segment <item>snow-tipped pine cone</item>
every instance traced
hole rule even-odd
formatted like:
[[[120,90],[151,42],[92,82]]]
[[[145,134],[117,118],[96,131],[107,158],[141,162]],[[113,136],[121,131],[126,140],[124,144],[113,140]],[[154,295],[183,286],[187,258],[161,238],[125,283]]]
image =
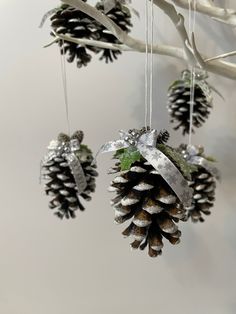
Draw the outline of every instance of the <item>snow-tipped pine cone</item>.
[[[193,198],[192,203],[190,207],[186,207],[186,219],[187,221],[190,217],[193,222],[204,222],[204,215],[211,215],[211,209],[214,205],[215,197],[216,182],[216,178],[208,171],[202,166],[198,165],[195,172],[192,173],[192,179],[189,183],[189,185],[193,190]],[[187,149],[186,151],[187,146],[182,144],[180,147],[180,150],[185,158],[188,159],[189,155]],[[202,149],[198,156],[202,156],[203,150]]]
[[[43,162],[43,172],[44,178],[47,182],[45,186],[46,194],[52,196],[52,199],[49,204],[49,208],[56,211],[53,213],[60,218],[76,218],[75,211],[79,209],[82,211],[85,209],[80,200],[82,198],[87,201],[91,200],[90,194],[95,191],[95,177],[98,175],[96,169],[95,171],[96,166],[93,162],[92,152],[86,146],[81,144],[79,151],[74,152],[76,156],[79,160],[85,176],[87,185],[84,191],[78,195],[78,191],[74,176],[73,175],[69,166],[68,162],[63,154],[54,157],[48,161]],[[83,138],[82,130],[74,133],[71,138],[65,134],[60,134],[57,140],[63,143],[70,141],[72,139],[78,139],[80,144]]]
[[[131,219],[130,225],[123,231],[123,236],[133,236],[133,241],[130,246],[135,249],[139,248],[143,251],[148,245],[148,254],[152,257],[156,257],[162,253],[163,243],[163,238],[168,239],[171,244],[176,244],[180,242],[181,233],[178,229],[177,222],[185,218],[185,210],[175,194],[163,178],[151,164],[142,157],[139,161],[135,161],[129,170],[121,171],[121,164],[119,160],[114,167],[109,170],[109,174],[118,173],[109,187],[109,191],[117,193],[117,196],[110,202],[115,210],[115,222],[120,224]],[[161,132],[159,136],[158,142],[163,143],[167,141],[169,136],[168,132]]]
[[[62,4],[58,9],[51,17],[51,27],[55,33],[60,34],[67,35],[74,38],[81,39],[95,40],[100,41],[118,44],[119,40],[113,35],[102,25],[81,11],[68,5]],[[113,50],[100,48],[90,45],[84,45],[62,40],[58,41],[60,48],[61,54],[66,54],[68,63],[76,61],[78,69],[86,65],[91,61],[92,57],[90,53],[101,53],[100,60],[105,59],[105,62],[114,61],[121,52],[118,50]],[[113,20],[123,31],[128,32],[130,27],[132,26],[130,13],[128,9],[123,7],[118,1],[115,7],[107,13],[107,16]],[[104,13],[104,7],[102,3],[98,1],[96,8]],[[88,0],[82,0],[85,2]],[[53,31],[52,34],[54,36]]]
[[[126,33],[130,32],[130,28],[132,27],[131,19],[131,15],[129,10],[121,5],[118,0],[117,2],[116,0],[116,4],[106,15],[115,23]],[[109,31],[103,26],[100,23],[98,26],[99,40],[103,42],[107,42],[115,44],[120,44],[120,41]],[[101,53],[100,60],[104,59],[106,63],[111,62],[112,62],[121,54],[121,50],[115,50],[99,48],[96,50]],[[96,5],[96,8],[104,13],[104,6],[102,2],[98,2]]]
[[[168,96],[168,103],[167,107],[171,118],[171,123],[175,123],[176,125],[173,130],[183,129],[182,130],[183,135],[188,134],[190,127],[190,103],[191,81],[191,74],[189,70],[182,71],[182,78],[179,80],[173,83],[169,89]],[[198,128],[202,126],[208,118],[212,107],[212,97],[205,92],[202,87],[198,83],[198,81],[195,81],[194,88],[194,94],[193,117],[193,127],[192,131],[194,131],[194,128]],[[206,81],[204,81],[205,86],[207,86],[210,93],[210,88]]]
[[[53,31],[59,34],[67,35],[74,38],[83,39],[91,39],[98,40],[97,26],[94,20],[90,17],[81,11],[68,5],[62,4],[58,10],[51,16],[51,26]],[[72,62],[76,61],[78,69],[86,65],[90,62],[92,57],[89,52],[95,52],[96,48],[92,46],[78,45],[80,44],[62,40],[58,41],[60,48],[61,54],[66,54],[68,62]],[[85,2],[87,1],[83,0]]]

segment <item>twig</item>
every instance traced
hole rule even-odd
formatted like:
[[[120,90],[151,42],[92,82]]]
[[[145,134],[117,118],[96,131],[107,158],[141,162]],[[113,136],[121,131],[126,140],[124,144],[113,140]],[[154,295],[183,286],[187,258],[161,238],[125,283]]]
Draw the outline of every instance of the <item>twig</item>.
[[[206,15],[218,21],[232,26],[236,26],[236,10],[232,9],[227,9],[218,7],[214,5],[212,1],[201,0],[197,0],[199,1],[196,1],[196,11]],[[188,0],[171,0],[175,5],[185,9],[189,9],[189,4]],[[207,2],[208,4],[205,3]]]
[[[154,4],[160,8],[170,19],[176,28],[179,34],[182,41],[184,47],[184,51],[188,60],[191,65],[196,65],[196,59],[191,49],[190,50],[191,45],[188,36],[184,23],[184,18],[181,14],[177,13],[176,9],[175,9],[174,5],[173,5],[169,3],[164,0],[154,0]]]
[[[48,47],[52,45],[56,42],[61,39],[81,45],[87,45],[102,48],[114,50],[127,51],[137,51],[123,44],[114,44],[100,41],[84,39],[80,39],[60,34],[53,32],[56,37],[53,41],[43,47]],[[154,45],[153,48],[153,53],[177,58],[186,61],[185,55],[183,49],[178,47],[171,46],[165,45]],[[139,52],[144,53],[145,53],[145,49],[140,49]],[[149,44],[149,52],[151,48]]]
[[[91,46],[95,47],[108,49],[113,50],[127,51],[131,51],[132,49],[129,47],[123,44],[117,44],[105,42],[83,38],[79,38],[71,37],[67,35],[60,34],[55,32],[53,32],[54,36],[56,36],[56,38],[50,43],[44,46],[45,48],[50,46],[56,42],[61,39],[67,41],[83,46]]]
[[[204,60],[204,62],[209,62],[215,60],[226,58],[230,56],[232,56],[236,55],[236,51],[232,51],[232,52],[225,53],[214,57],[209,58]]]

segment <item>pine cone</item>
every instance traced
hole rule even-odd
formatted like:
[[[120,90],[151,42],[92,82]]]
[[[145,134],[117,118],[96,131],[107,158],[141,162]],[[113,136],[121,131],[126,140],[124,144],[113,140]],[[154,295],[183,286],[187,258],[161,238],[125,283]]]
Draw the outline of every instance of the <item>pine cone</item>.
[[[211,214],[210,208],[213,207],[215,199],[216,180],[213,175],[206,170],[206,169],[201,166],[197,166],[197,171],[192,173],[192,179],[189,183],[189,186],[193,188],[194,192],[193,194],[193,198],[191,206],[186,208],[187,212],[186,221],[190,218],[194,222],[204,222],[203,216]],[[188,153],[186,149],[187,145],[180,145],[180,149],[183,155],[187,159],[188,157]],[[199,155],[202,156],[202,154]]]
[[[77,38],[88,39],[93,39],[97,40],[98,36],[95,21],[81,11],[72,7],[68,5],[63,4],[53,16],[51,16],[51,26],[54,31],[59,34],[65,34],[71,37]],[[67,41],[60,40],[58,41],[60,48],[61,54],[67,54],[67,61],[71,63],[76,60],[78,69],[86,65],[90,62],[92,58],[88,51],[96,52],[96,48],[91,46],[78,45],[78,44]],[[82,0],[85,2],[87,0]]]
[[[124,31],[127,33],[130,32],[130,28],[132,27],[131,19],[131,15],[128,9],[123,7],[119,2],[120,1],[116,1],[116,6],[109,11],[106,15]],[[99,40],[103,42],[107,42],[115,44],[120,44],[120,41],[109,31],[102,25],[100,24],[99,23],[97,27],[99,36]],[[100,57],[100,61],[101,60],[105,59],[105,63],[112,62],[121,54],[121,51],[117,50],[113,50],[101,48],[97,48],[97,52],[102,52]],[[103,12],[104,14],[104,6],[102,2],[98,2],[96,5],[96,9]]]
[[[134,241],[131,243],[131,247],[135,249],[139,248],[142,250],[148,245],[148,256],[155,257],[162,253],[163,243],[163,237],[169,240],[171,244],[176,244],[180,242],[181,233],[178,229],[176,222],[185,217],[185,211],[174,193],[161,176],[145,159],[133,163],[129,171],[121,171],[120,162],[116,163],[116,166],[109,171],[109,173],[115,173],[120,172],[111,183],[109,191],[116,192],[117,196],[113,199],[111,203],[114,207],[115,211],[115,221],[119,224],[131,219],[131,223],[123,232],[123,236],[133,236]]]
[[[76,218],[75,211],[79,209],[82,211],[85,209],[80,200],[80,196],[87,201],[91,200],[90,194],[95,191],[95,177],[98,175],[95,169],[97,167],[93,163],[93,157],[91,152],[85,145],[81,145],[79,150],[75,152],[76,155],[80,161],[87,182],[87,186],[83,192],[78,196],[75,180],[67,161],[63,155],[55,157],[49,161],[43,163],[44,178],[48,181],[45,186],[46,195],[50,195],[54,198],[49,202],[49,208],[56,209],[55,215],[62,219],[65,218]],[[83,138],[83,133],[80,131],[75,133],[71,138],[64,134],[60,134],[57,139],[63,143],[76,138],[81,142]]]
[[[190,123],[190,100],[191,82],[190,78],[191,76],[190,71],[186,70],[182,72],[182,78],[176,82],[169,88],[168,99],[168,106],[167,106],[171,119],[171,123],[179,123],[174,127],[174,131],[182,127],[183,136],[184,135],[189,133]],[[212,98],[208,96],[197,82],[195,82],[194,89],[194,95],[193,118],[193,127],[200,128],[209,116],[212,105]],[[203,82],[209,87],[206,81]],[[194,128],[192,131],[194,132]]]

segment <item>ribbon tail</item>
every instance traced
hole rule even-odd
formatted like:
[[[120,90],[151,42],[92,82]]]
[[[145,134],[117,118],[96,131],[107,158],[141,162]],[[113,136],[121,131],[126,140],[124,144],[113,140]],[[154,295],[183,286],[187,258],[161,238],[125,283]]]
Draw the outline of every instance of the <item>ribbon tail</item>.
[[[103,0],[104,12],[106,14],[113,9],[116,5],[116,0]]]
[[[198,156],[193,156],[190,160],[190,162],[196,165],[202,166],[205,170],[206,170],[219,181],[221,181],[221,174],[217,167],[214,166],[212,162],[209,161],[202,157]]]
[[[114,141],[110,141],[101,146],[101,147],[96,154],[92,163],[92,164],[96,164],[97,158],[101,153],[105,153],[112,152],[116,151],[120,149],[125,148],[129,146],[123,139],[119,139],[121,140]]]
[[[59,10],[59,8],[56,8],[52,9],[45,13],[41,20],[39,27],[40,28],[42,28],[43,27],[45,23],[48,18]]]
[[[72,153],[68,155],[67,154],[66,159],[68,163],[75,180],[78,191],[78,193],[76,194],[80,195],[85,189],[87,185],[87,183],[85,175],[82,167],[78,159],[74,153]]]
[[[193,189],[188,186],[188,182],[174,164],[168,159],[166,155],[156,148],[147,146],[143,144],[139,144],[137,147],[140,152],[145,159],[156,169],[171,188],[182,203],[186,207],[190,206],[192,202]]]

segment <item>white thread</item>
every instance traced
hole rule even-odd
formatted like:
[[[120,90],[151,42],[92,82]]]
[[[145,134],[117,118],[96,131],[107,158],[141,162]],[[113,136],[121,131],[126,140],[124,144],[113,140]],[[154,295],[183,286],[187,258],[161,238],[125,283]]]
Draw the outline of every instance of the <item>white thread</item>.
[[[153,104],[153,27],[154,19],[153,4],[153,0],[151,0],[151,40],[150,59],[150,110],[149,112],[150,116],[149,121],[150,128],[152,128],[152,122]]]
[[[191,67],[191,79],[190,96],[190,109],[189,126],[189,145],[191,145],[192,141],[192,136],[193,120],[194,106],[195,90],[194,85],[195,87],[195,71],[194,67]]]
[[[66,116],[68,131],[69,136],[70,134],[70,127],[69,110],[68,94],[67,83],[67,79],[66,66],[65,53],[65,49],[64,40],[62,40],[62,51],[63,55],[62,55],[60,50],[60,54],[61,67],[62,81],[63,85],[64,99],[66,111]]]
[[[148,111],[148,66],[149,62],[148,45],[148,41],[149,33],[148,26],[149,28],[148,17],[148,0],[145,0],[145,128],[147,129]]]
[[[193,118],[194,108],[195,88],[195,67],[193,66],[191,67],[190,90],[190,100],[189,107],[190,105],[189,116],[189,144],[190,146],[192,142],[192,138]],[[195,0],[189,0],[188,0],[189,6],[189,37],[191,36],[195,29],[196,21],[196,4]],[[193,20],[192,17],[192,5],[191,7],[192,2],[193,1]]]

